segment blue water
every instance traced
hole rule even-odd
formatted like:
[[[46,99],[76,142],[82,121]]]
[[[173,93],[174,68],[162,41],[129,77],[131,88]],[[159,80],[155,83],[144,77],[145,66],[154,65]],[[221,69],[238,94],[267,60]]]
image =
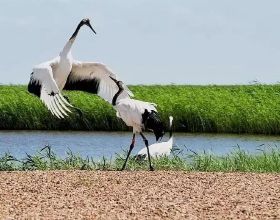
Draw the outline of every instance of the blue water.
[[[0,131],[0,155],[6,152],[9,152],[16,157],[20,159],[25,157],[26,153],[33,154],[38,151],[46,145],[50,145],[56,154],[64,158],[68,149],[83,156],[89,156],[97,159],[103,156],[109,158],[114,157],[117,153],[121,153],[129,147],[132,135],[130,132],[95,132],[51,131]],[[226,154],[232,151],[237,145],[251,153],[255,153],[259,147],[263,148],[271,146],[280,146],[280,136],[245,135],[206,134],[196,134],[174,133],[174,145],[182,149],[186,152],[190,150],[197,152],[201,152],[205,151],[220,155]],[[137,136],[135,148],[133,152],[136,153],[144,146],[143,142],[140,136]],[[155,139],[151,133],[145,133],[150,143],[154,143]],[[168,137],[163,138],[165,141]]]

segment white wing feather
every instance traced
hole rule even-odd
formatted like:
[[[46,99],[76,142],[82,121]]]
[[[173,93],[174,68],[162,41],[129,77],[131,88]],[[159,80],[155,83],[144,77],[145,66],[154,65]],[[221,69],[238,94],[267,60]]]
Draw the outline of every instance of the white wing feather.
[[[59,118],[63,118],[67,115],[66,111],[71,112],[66,106],[73,106],[67,102],[60,93],[60,92],[56,83],[53,77],[53,74],[52,69],[50,65],[44,65],[42,66],[38,66],[33,69],[33,73],[31,77],[31,81],[33,81],[41,85],[40,99],[42,100],[42,101],[51,112],[54,115]]]

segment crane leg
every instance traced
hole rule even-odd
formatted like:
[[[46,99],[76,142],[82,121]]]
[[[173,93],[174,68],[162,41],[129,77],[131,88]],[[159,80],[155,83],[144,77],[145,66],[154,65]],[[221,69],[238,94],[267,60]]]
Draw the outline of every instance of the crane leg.
[[[131,144],[126,158],[125,162],[122,167],[121,170],[121,171],[125,169],[127,161],[133,148],[134,148],[135,140],[135,133],[133,133],[133,136]]]
[[[151,159],[148,145],[148,141],[142,132],[140,132],[141,137],[142,137],[144,142],[147,149],[148,158],[149,162],[149,165],[150,171],[154,171],[154,169],[151,163]]]

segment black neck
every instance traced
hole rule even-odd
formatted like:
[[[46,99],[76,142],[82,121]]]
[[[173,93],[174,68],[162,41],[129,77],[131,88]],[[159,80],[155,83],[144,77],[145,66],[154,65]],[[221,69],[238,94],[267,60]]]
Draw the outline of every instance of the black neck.
[[[76,37],[80,29],[83,25],[83,24],[84,23],[80,22],[77,27],[75,31],[70,38],[70,40]]]
[[[118,91],[114,96],[112,100],[112,105],[115,106],[116,104],[117,99],[120,94],[122,93],[123,89],[124,88],[120,88],[120,86]]]
[[[170,126],[169,134],[169,138],[173,137],[172,136],[173,129],[173,125]]]

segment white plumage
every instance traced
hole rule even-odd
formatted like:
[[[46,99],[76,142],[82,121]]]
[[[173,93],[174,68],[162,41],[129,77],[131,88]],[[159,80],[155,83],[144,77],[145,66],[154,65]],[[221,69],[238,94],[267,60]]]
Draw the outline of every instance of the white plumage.
[[[61,95],[60,90],[52,74],[52,70],[51,66],[46,63],[34,67],[33,72],[31,75],[31,79],[28,88],[30,92],[35,93],[39,96],[42,101],[51,112],[51,113],[59,118],[63,118],[64,116],[62,115],[67,115],[66,111],[71,112],[68,107],[71,106],[65,98]],[[39,89],[41,91],[35,91]]]
[[[128,98],[119,98],[119,99],[114,107],[117,111],[117,117],[121,118],[126,124],[128,126],[133,127],[133,133],[140,133],[145,127],[143,123],[143,118],[142,116],[146,110],[149,113],[153,112],[151,111],[157,112],[156,108],[156,104]]]
[[[173,118],[172,116],[169,117],[170,129],[170,136],[168,141],[164,142],[155,143],[149,146],[148,149],[149,147],[150,156],[154,158],[164,156],[169,156],[171,152],[173,145],[172,125]],[[138,152],[136,158],[139,159],[146,159],[147,157],[147,148],[145,147]]]
[[[142,132],[145,128],[153,131],[155,135],[157,140],[164,135],[164,130],[163,125],[160,119],[156,109],[156,104],[152,103],[141,101],[120,96],[124,90],[122,82],[112,78],[111,79],[115,82],[119,89],[113,98],[112,103],[117,112],[117,117],[121,118],[125,122],[127,126],[133,127],[133,136],[131,144],[124,164],[122,170],[125,168],[127,161],[135,143],[135,137],[136,133],[140,133],[147,148],[148,146],[148,141]],[[149,160],[150,170],[154,170],[151,164],[149,150],[147,152]]]
[[[73,60],[71,52],[71,48],[80,29],[84,25],[89,26],[94,33],[96,33],[90,23],[89,19],[83,19],[78,25],[75,31],[64,47],[59,56],[49,61],[40,64],[34,67],[33,70],[28,87],[28,91],[38,96],[51,112],[51,113],[59,118],[62,118],[67,115],[67,111],[71,113],[69,107],[74,107],[62,96],[61,92],[63,89],[68,90],[77,90],[89,92],[98,95],[107,101],[111,103],[113,96],[118,90],[118,88],[110,78],[111,77],[117,79],[116,75],[107,67],[104,64],[91,62],[82,62]],[[133,95],[125,85],[125,90],[122,96],[128,98]]]

